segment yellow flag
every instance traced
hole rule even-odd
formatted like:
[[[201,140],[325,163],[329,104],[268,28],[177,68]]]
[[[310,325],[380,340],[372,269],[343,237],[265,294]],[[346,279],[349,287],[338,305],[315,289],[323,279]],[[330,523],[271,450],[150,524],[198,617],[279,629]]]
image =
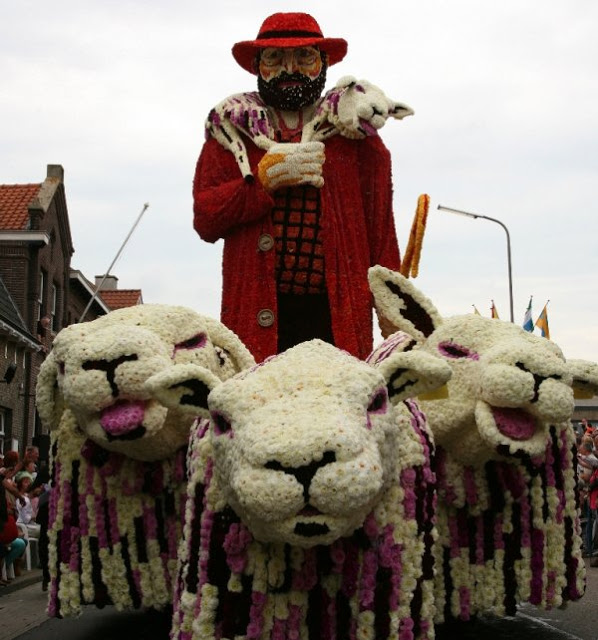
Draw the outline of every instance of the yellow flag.
[[[492,299],[491,304],[491,317],[494,319],[499,319],[499,316],[494,302]]]
[[[549,301],[548,300],[542,311],[540,315],[536,321],[535,326],[539,328],[543,337],[550,339],[550,335],[547,314],[547,306]]]

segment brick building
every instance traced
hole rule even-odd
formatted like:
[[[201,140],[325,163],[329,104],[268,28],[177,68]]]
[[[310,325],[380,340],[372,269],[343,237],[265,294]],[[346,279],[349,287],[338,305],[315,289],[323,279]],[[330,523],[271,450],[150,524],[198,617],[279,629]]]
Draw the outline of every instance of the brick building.
[[[84,320],[91,320],[115,308],[142,303],[141,290],[127,290],[122,299],[117,300],[116,279],[105,278],[118,305],[112,306],[80,272],[71,268],[71,260],[74,250],[70,229],[64,184],[64,173],[61,165],[48,165],[46,178],[42,183],[0,185],[0,450],[16,449],[22,452],[26,445],[46,436],[35,408],[35,388],[38,372],[57,332],[66,326],[79,320],[91,301]]]

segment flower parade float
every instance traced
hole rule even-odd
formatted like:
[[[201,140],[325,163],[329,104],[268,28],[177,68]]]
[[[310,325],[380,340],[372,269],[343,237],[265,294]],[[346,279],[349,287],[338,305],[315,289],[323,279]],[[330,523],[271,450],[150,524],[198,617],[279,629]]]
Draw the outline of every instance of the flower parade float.
[[[237,639],[340,639],[434,638],[434,604],[435,484],[430,462],[433,447],[425,418],[408,396],[441,387],[451,374],[449,365],[423,352],[394,353],[378,369],[318,339],[294,347],[221,383],[210,374],[204,382],[215,385],[206,400],[206,419],[197,421],[189,448],[189,485],[179,571],[175,589],[172,638],[179,640]]]
[[[515,615],[517,604],[526,602],[548,609],[582,597],[585,587],[585,568],[581,552],[580,522],[576,491],[576,461],[574,457],[574,432],[569,421],[574,407],[574,388],[594,392],[598,389],[598,365],[583,361],[566,361],[557,345],[507,322],[472,314],[443,319],[432,303],[406,278],[385,268],[375,267],[370,270],[370,283],[377,308],[399,330],[376,349],[368,361],[379,367],[397,351],[424,352],[439,358],[451,366],[453,374],[447,385],[448,393],[435,399],[421,398],[420,405],[426,416],[436,444],[435,466],[438,489],[437,523],[439,538],[435,550],[436,580],[435,592],[436,623],[454,619],[467,620],[477,613],[492,612],[498,615]]]
[[[50,566],[49,615],[60,617],[79,614],[84,604],[114,604],[118,610],[146,607],[161,609],[172,603],[172,581],[176,571],[178,544],[181,536],[186,486],[186,458],[190,429],[197,414],[196,404],[203,405],[208,388],[196,379],[197,370],[223,380],[255,362],[236,336],[220,323],[183,307],[160,305],[141,305],[114,311],[94,321],[70,326],[58,333],[52,349],[39,374],[37,389],[37,408],[44,423],[52,432],[52,483],[49,532]]]

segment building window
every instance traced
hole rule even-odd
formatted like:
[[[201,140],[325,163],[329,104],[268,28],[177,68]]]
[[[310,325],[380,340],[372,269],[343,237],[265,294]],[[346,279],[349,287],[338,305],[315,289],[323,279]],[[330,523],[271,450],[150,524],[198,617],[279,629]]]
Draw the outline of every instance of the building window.
[[[53,333],[56,333],[58,326],[57,318],[58,300],[58,290],[56,285],[52,284],[51,292],[50,311],[50,328]]]
[[[5,449],[5,432],[6,414],[4,409],[0,408],[0,453],[4,453]]]
[[[38,322],[42,316],[43,312],[43,308],[45,288],[45,274],[43,270],[40,270],[39,279],[38,303],[37,318]]]

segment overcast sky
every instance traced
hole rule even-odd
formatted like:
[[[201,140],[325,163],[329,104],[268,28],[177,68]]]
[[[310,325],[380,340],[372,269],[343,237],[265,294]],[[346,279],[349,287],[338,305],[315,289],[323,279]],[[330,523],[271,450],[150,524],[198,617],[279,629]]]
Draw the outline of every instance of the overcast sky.
[[[306,11],[315,16],[326,36],[347,38],[350,48],[344,61],[328,69],[328,88],[347,73],[370,81],[415,110],[414,117],[388,123],[381,134],[393,156],[396,220],[400,246],[405,249],[418,195],[429,193],[431,205],[417,284],[445,315],[471,312],[473,304],[486,316],[493,298],[502,319],[509,319],[506,233],[493,222],[469,219],[436,210],[439,204],[499,218],[511,233],[515,322],[521,324],[531,294],[535,321],[547,299],[551,335],[568,357],[598,360],[598,288],[598,210],[596,194],[598,167],[598,3],[594,0],[504,0],[492,3],[466,0],[304,2],[300,3],[179,0],[55,0],[51,2],[0,0],[0,184],[42,182],[48,164],[64,165],[66,194],[75,252],[72,265],[91,279],[106,270],[146,201],[150,206],[114,269],[120,288],[142,288],[144,301],[181,304],[218,318],[222,243],[207,245],[193,232],[191,189],[194,168],[204,137],[204,120],[211,107],[229,94],[255,89],[255,78],[237,66],[229,51],[235,42],[254,38],[264,17],[276,11]]]

